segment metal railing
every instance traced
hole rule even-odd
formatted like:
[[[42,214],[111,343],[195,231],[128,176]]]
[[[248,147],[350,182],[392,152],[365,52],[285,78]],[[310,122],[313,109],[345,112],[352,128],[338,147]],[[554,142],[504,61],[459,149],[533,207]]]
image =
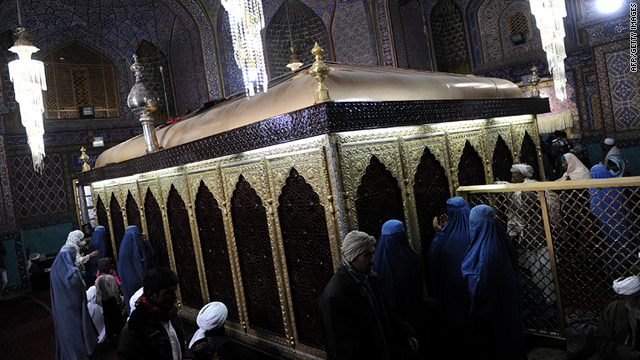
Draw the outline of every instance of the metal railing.
[[[612,281],[620,276],[639,275],[640,223],[640,177],[623,178],[493,185],[459,187],[456,192],[474,206],[481,204],[492,206],[514,243],[518,257],[521,281],[524,328],[531,333],[563,337],[566,324],[576,320],[598,317],[605,305],[616,297],[612,287]]]

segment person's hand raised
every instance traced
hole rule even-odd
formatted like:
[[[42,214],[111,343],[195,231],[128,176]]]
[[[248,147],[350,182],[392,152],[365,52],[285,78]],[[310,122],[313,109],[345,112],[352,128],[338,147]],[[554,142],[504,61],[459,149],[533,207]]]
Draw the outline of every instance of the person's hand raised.
[[[440,230],[445,226],[448,219],[448,215],[446,214],[442,214],[439,216],[434,217],[432,224],[435,230],[438,231]]]

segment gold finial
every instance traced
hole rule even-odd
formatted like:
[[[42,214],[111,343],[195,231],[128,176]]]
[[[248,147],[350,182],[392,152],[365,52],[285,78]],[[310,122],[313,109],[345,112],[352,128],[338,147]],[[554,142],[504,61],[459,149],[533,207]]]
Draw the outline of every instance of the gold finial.
[[[538,83],[539,85],[540,80],[537,67],[534,65],[531,69],[532,75],[531,79],[529,81],[532,86],[531,93],[531,97],[535,97],[536,98],[540,96],[539,90],[537,87]]]
[[[81,149],[82,156],[81,154],[80,159],[82,162],[83,160],[82,171],[83,172],[85,172],[91,170],[91,168],[89,164],[86,162],[89,160],[89,156],[86,154],[86,150],[83,145],[83,147]]]
[[[311,52],[317,58],[309,70],[309,74],[319,83],[315,91],[314,95],[315,99],[315,103],[330,101],[329,92],[328,88],[323,83],[326,77],[330,73],[330,68],[326,65],[322,59],[323,50],[316,42]]]

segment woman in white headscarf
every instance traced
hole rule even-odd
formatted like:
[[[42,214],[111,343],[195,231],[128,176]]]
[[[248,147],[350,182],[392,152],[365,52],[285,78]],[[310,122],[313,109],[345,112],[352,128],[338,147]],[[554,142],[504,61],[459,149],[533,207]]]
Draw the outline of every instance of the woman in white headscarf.
[[[80,248],[84,246],[86,243],[83,239],[85,234],[79,230],[74,230],[68,234],[68,236],[65,245],[73,245],[76,249],[76,256],[75,258],[76,266],[80,266],[87,262],[89,258],[99,255],[97,250],[87,255],[82,256],[80,252]]]
[[[97,304],[96,287],[92,286],[86,291],[87,301],[87,306],[94,325],[99,334],[98,337],[98,343],[104,342],[106,335],[105,327],[104,323],[103,310],[101,306]]]
[[[574,154],[570,153],[566,153],[561,157],[561,161],[563,166],[566,170],[562,177],[555,181],[574,180],[579,180],[590,179],[592,178],[589,170]]]

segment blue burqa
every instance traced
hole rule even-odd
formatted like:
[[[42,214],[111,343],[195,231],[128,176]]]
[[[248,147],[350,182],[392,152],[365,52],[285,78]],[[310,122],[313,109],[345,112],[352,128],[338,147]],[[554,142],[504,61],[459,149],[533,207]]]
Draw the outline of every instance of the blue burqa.
[[[85,265],[86,270],[88,275],[91,279],[95,278],[96,274],[98,270],[98,261],[106,256],[107,252],[107,245],[106,230],[104,226],[97,226],[94,231],[91,239],[88,245],[88,254],[98,249],[98,255],[89,259]]]
[[[142,241],[141,234],[137,226],[132,225],[127,227],[119,250],[118,265],[118,275],[121,281],[122,291],[124,297],[127,310],[130,314],[129,300],[136,291],[143,286],[143,277],[145,273],[153,267],[153,254],[150,245],[145,246]]]
[[[448,319],[453,322],[457,330],[463,331],[468,330],[468,315],[470,304],[469,291],[460,271],[461,265],[470,243],[469,226],[469,220],[470,206],[462,197],[454,197],[447,200],[447,211],[448,219],[444,227],[436,234],[429,250],[428,264],[433,292],[432,296],[438,299]]]
[[[471,210],[469,221],[471,243],[468,252],[461,265],[462,274],[467,285],[471,299],[471,315],[481,320],[491,329],[479,329],[488,333],[493,333],[492,340],[496,343],[486,344],[489,348],[495,349],[498,359],[511,360],[523,360],[527,358],[524,337],[519,279],[515,249],[511,240],[497,219],[494,210],[486,205],[478,205]]]
[[[605,187],[601,188],[590,188],[590,209],[597,219],[597,230],[594,236],[605,241],[606,247],[601,259],[605,262],[605,269],[609,272],[614,272],[613,276],[623,276],[632,268],[637,248],[634,244],[634,236],[636,230],[632,216],[627,207],[627,198],[624,194],[623,189],[619,187]],[[615,177],[602,165],[598,164],[591,168],[591,174],[593,179],[607,179]]]
[[[414,329],[418,325],[411,323],[419,321],[425,284],[423,263],[420,255],[410,248],[406,232],[403,223],[397,220],[389,220],[383,224],[379,241],[376,246],[373,269],[377,274],[382,286],[383,293],[392,304],[396,306],[403,315],[406,321],[409,321]]]
[[[87,305],[86,295],[80,272],[73,262],[76,256],[76,248],[70,245],[65,245],[55,259],[50,271],[52,315],[55,329],[56,347],[56,360],[76,360],[92,354],[97,344],[98,335],[94,327]]]

